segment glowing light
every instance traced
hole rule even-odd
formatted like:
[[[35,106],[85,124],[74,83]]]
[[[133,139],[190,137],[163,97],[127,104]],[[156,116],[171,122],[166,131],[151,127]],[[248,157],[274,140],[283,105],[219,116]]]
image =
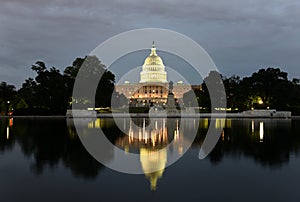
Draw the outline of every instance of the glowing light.
[[[181,155],[183,154],[183,146],[179,146],[178,149],[178,154]]]
[[[88,124],[88,128],[94,128],[94,122],[89,122]]]
[[[142,139],[142,132],[140,128],[139,130],[139,141],[143,140]]]
[[[142,127],[143,132],[142,133],[144,139],[146,137],[145,134],[146,133],[145,128],[145,119],[143,119],[143,129]]]
[[[262,99],[262,98],[259,97],[258,100],[258,104],[263,104],[264,103]]]
[[[204,127],[202,128],[207,129],[209,125],[209,121],[208,118],[205,118],[203,121],[203,126],[200,127]],[[200,123],[201,125],[201,122]]]
[[[177,130],[174,130],[174,138],[175,142],[179,137],[177,136],[179,135]]]
[[[123,119],[123,129],[126,130],[126,121],[127,120]]]
[[[9,138],[9,127],[7,125],[7,141]]]
[[[13,118],[10,118],[9,121],[9,127],[12,127],[13,125]]]
[[[264,122],[260,122],[260,128],[259,132],[260,136],[260,142],[263,142],[264,134]]]
[[[221,135],[222,141],[226,140],[225,139],[225,136],[224,131],[223,129]]]
[[[101,128],[101,122],[100,118],[99,118],[95,120],[95,128]]]
[[[223,129],[225,125],[225,119],[217,118],[216,117],[215,124],[215,128],[218,129]]]
[[[125,146],[124,149],[125,154],[128,154],[129,152],[129,147],[127,146]]]
[[[252,133],[254,133],[255,129],[255,124],[253,119],[251,123],[252,125]]]
[[[224,119],[226,120],[225,123],[225,127],[227,128],[231,128],[232,126],[232,120],[230,119]]]
[[[215,108],[215,110],[220,111],[226,111],[226,108]]]

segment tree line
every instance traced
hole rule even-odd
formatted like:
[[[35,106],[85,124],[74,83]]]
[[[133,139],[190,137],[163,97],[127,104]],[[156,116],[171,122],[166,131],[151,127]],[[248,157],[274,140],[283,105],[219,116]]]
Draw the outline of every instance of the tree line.
[[[127,103],[125,96],[114,92],[115,79],[115,75],[106,68],[96,56],[87,56],[83,58],[76,58],[72,64],[68,66],[61,72],[55,67],[48,68],[43,61],[38,61],[30,67],[36,74],[35,78],[29,78],[24,81],[21,88],[17,90],[15,86],[4,82],[0,82],[0,115],[12,114],[17,115],[65,115],[67,109],[71,108],[73,102],[81,102],[84,107],[88,106],[88,100],[75,100],[72,97],[73,86],[78,72],[82,65],[88,65],[89,69],[86,75],[103,75],[99,81],[95,97],[95,107],[111,107],[111,101],[118,102],[113,105],[120,106]],[[224,85],[226,93],[223,98],[226,102],[227,108],[235,112],[247,110],[254,108],[285,110],[291,111],[295,115],[300,114],[300,83],[299,79],[288,80],[288,74],[278,68],[268,68],[259,70],[248,77],[241,78],[238,76],[225,77],[221,75],[221,82],[213,79],[217,72],[212,72],[203,80],[202,89],[198,89],[192,90],[184,94],[183,99],[184,106],[199,106],[203,111],[210,112],[211,108],[210,98],[207,84],[213,82],[218,82],[213,85]],[[198,99],[194,103],[190,103],[192,95]]]
[[[253,109],[272,109],[290,111],[295,115],[300,115],[300,83],[299,79],[288,80],[288,73],[277,68],[267,67],[269,68],[259,70],[248,77],[241,78],[238,76],[225,77],[221,75],[222,83],[215,83],[214,86],[220,85],[224,85],[226,93],[226,100],[227,110],[237,112]],[[211,111],[211,106],[209,94],[209,91],[206,84],[209,82],[217,82],[219,81],[209,78],[214,78],[213,74],[217,72],[211,72],[208,77],[205,78],[202,84],[202,89],[190,91],[184,94],[183,101],[189,100],[193,93],[197,98],[197,104],[202,110],[207,112]]]
[[[16,90],[15,86],[8,84],[5,82],[1,82],[0,87],[0,113],[3,115],[12,113],[15,115],[65,115],[67,109],[70,109],[73,101],[72,96],[73,87],[77,73],[82,65],[87,65],[91,66],[89,74],[103,73],[103,75],[99,82],[95,98],[95,106],[102,107],[110,106],[110,102],[115,82],[115,75],[106,68],[96,56],[87,56],[83,58],[76,58],[71,66],[66,67],[62,73],[55,67],[48,68],[45,63],[41,61],[37,61],[31,68],[36,74],[35,78],[27,78],[20,89]],[[90,64],[84,64],[88,62]]]

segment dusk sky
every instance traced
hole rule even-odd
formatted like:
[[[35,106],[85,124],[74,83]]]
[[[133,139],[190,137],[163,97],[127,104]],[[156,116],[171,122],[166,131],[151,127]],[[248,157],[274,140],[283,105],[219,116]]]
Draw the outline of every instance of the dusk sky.
[[[247,76],[258,70],[269,66],[278,67],[288,72],[290,78],[300,78],[300,0],[215,0],[211,1],[203,0],[196,1],[160,0],[153,1],[131,0],[111,0],[107,1],[91,0],[82,1],[74,0],[0,0],[0,80],[16,85],[18,89],[27,77],[34,75],[30,67],[38,60],[44,61],[49,67],[54,66],[61,70],[72,63],[76,57],[83,57],[91,51],[102,42],[111,37],[122,32],[134,29],[151,27],[169,29],[186,35],[196,41],[210,54],[221,73],[227,76],[234,75]],[[150,47],[152,42],[148,42]]]

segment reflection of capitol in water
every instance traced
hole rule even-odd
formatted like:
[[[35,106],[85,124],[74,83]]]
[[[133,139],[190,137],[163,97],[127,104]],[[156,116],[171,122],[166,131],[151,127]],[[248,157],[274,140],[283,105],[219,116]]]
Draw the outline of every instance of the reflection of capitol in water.
[[[166,146],[168,143],[168,137],[166,125],[166,120],[164,119],[158,121],[156,120],[153,126],[152,124],[147,127],[146,119],[142,119],[142,122],[140,123],[137,122],[136,125],[131,119],[130,122],[128,132],[126,137],[118,140],[121,142],[117,143],[117,144],[121,146],[132,146],[130,147],[139,146],[151,146],[156,147],[154,146],[161,147]]]
[[[140,153],[140,161],[143,171],[150,182],[151,186],[151,190],[156,190],[157,183],[158,179],[162,177],[167,163],[168,155],[166,146],[168,146],[170,142],[174,141],[173,143],[175,151],[180,155],[182,155],[183,147],[179,141],[182,135],[179,129],[179,121],[175,119],[171,121],[166,119],[159,119],[154,121],[148,125],[147,119],[142,119],[140,123],[130,120],[127,136],[121,137],[116,141],[116,145],[122,148],[125,153],[131,152]]]
[[[146,176],[150,181],[151,185],[151,190],[156,190],[157,182],[158,179],[162,177],[167,161],[167,152],[166,148],[165,148],[158,150],[153,149],[149,148],[145,148],[141,147],[140,150],[140,160],[142,167],[143,170]],[[152,170],[156,170],[155,172],[151,172]]]
[[[123,131],[127,135],[118,137],[115,142],[115,145],[123,150],[125,154],[132,153],[138,153],[140,156],[140,165],[145,175],[150,182],[151,190],[156,190],[157,182],[163,175],[168,159],[168,146],[171,151],[170,155],[181,156],[188,144],[186,142],[183,136],[184,128],[188,129],[192,127],[193,129],[193,123],[186,121],[181,122],[177,119],[169,119],[161,118],[153,120],[142,118],[138,118],[136,119],[118,119],[117,122],[122,122]],[[112,127],[112,120],[108,121],[107,119],[96,119],[96,120],[88,123],[88,128],[108,128]]]

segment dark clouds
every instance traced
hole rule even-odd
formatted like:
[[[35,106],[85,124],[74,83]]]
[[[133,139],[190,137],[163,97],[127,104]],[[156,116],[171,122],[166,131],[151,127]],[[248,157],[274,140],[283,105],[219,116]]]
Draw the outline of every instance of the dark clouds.
[[[291,77],[300,77],[299,62],[300,42],[300,3],[296,0],[219,0],[209,1],[205,0],[195,1],[161,0],[152,1],[130,0],[112,0],[108,1],[90,0],[84,1],[54,0],[50,1],[34,0],[0,0],[0,80],[5,80],[18,86],[31,74],[30,65],[37,60],[42,60],[61,69],[71,63],[75,57],[86,55],[101,42],[114,35],[127,30],[146,27],[155,27],[171,29],[186,34],[202,45],[210,54],[221,71],[227,75],[235,74],[248,75],[259,68],[269,66],[279,66],[290,73]]]

